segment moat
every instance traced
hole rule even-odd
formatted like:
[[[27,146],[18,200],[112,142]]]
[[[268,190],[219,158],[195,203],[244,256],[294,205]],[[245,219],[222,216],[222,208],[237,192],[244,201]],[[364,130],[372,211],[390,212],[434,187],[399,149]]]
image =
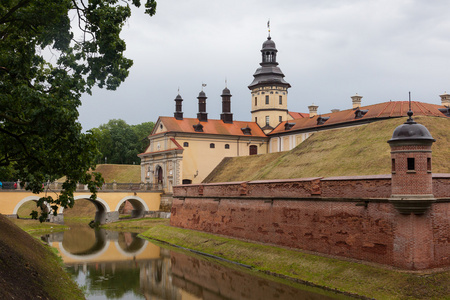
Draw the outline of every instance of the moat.
[[[51,234],[41,237],[49,244],[58,249],[67,267],[68,271],[85,293],[87,299],[330,299],[343,298],[343,296],[321,290],[274,278],[257,276],[241,267],[230,265],[226,265],[217,261],[199,256],[192,256],[179,252],[159,247],[146,240],[139,238],[135,233],[110,231],[102,229],[93,230],[86,226],[76,226],[65,232]]]

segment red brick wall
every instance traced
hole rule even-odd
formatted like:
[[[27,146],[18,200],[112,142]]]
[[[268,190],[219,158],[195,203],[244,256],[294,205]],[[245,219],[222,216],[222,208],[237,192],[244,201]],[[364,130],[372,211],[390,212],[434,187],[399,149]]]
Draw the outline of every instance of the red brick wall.
[[[399,195],[409,195],[432,194],[433,189],[432,186],[432,173],[427,168],[427,158],[431,158],[431,145],[404,145],[402,146],[391,147],[391,158],[395,160],[395,171],[392,175],[392,194]],[[408,171],[407,164],[407,158],[415,158],[415,171]]]
[[[450,265],[450,201],[443,199],[436,203],[423,215],[400,215],[387,199],[390,195],[390,185],[386,176],[372,177],[346,178],[336,178],[320,179],[314,178],[301,180],[244,182],[225,184],[214,184],[179,186],[174,187],[174,199],[172,208],[171,225],[279,245],[385,264],[407,269],[424,269]],[[440,187],[450,185],[450,177],[441,176],[435,180],[438,192],[448,196],[449,192]],[[365,208],[363,199],[369,202]]]
[[[433,174],[433,195],[437,198],[450,198],[450,174]]]

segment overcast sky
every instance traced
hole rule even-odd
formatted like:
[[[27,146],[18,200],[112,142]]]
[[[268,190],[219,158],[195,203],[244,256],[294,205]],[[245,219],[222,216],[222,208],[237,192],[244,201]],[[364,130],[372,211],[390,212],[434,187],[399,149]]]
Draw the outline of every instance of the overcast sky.
[[[308,0],[234,0],[222,1],[200,0],[160,0],[154,18],[143,14],[143,9],[133,9],[133,15],[125,26],[122,36],[127,44],[126,56],[134,60],[129,77],[116,91],[94,89],[92,96],[83,96],[79,120],[85,130],[107,123],[111,119],[124,119],[129,125],[150,121],[156,122],[159,116],[173,116],[175,98],[180,88],[185,117],[195,117],[198,110],[197,97],[203,83],[208,84],[204,89],[207,96],[208,119],[218,119],[221,112],[221,93],[226,83],[232,94],[232,110],[235,120],[250,121],[251,95],[247,86],[252,82],[254,73],[261,61],[261,47],[267,36],[267,22],[270,18],[271,36],[278,50],[277,60],[287,82],[291,84],[288,97],[288,110],[299,112],[308,112],[307,106],[313,103],[319,106],[319,113],[328,113],[332,108],[345,109],[351,108],[351,96],[357,93],[363,96],[362,103],[366,105],[392,100],[407,100],[411,90],[413,100],[440,104],[440,94],[450,90],[450,1],[404,0]]]

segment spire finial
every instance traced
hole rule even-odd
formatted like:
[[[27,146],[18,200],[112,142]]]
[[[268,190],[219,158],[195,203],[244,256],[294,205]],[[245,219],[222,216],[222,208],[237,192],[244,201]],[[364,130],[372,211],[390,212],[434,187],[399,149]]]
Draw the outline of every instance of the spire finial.
[[[227,88],[227,78],[225,78],[225,88]]]
[[[180,93],[180,87],[178,87],[178,96]]]
[[[270,20],[269,18],[267,23],[268,31],[268,39],[271,39],[270,34]]]
[[[207,86],[208,85],[202,82],[202,87],[201,91],[203,91],[203,88]]]
[[[415,124],[414,120],[412,118],[413,112],[411,106],[411,92],[409,92],[409,112],[408,110],[407,114],[409,117],[409,118],[406,122],[406,123],[411,124]]]

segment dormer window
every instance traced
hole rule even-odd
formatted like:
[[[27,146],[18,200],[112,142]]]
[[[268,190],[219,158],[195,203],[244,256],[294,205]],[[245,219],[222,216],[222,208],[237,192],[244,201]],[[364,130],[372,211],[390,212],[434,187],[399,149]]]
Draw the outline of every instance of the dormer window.
[[[199,123],[195,125],[193,125],[193,127],[195,132],[203,132],[203,125]]]
[[[358,107],[355,111],[355,119],[359,119],[363,117],[368,111],[369,110],[360,110]]]
[[[244,128],[241,128],[241,132],[242,131],[244,135],[251,135],[251,128],[249,128],[248,126]]]
[[[284,126],[285,126],[285,130],[290,130],[295,124],[296,123],[292,123],[286,122]]]
[[[438,110],[442,113],[448,117],[450,117],[450,107],[446,107],[444,108],[439,108]]]
[[[322,125],[331,117],[321,117],[320,115],[317,119],[317,125]]]

